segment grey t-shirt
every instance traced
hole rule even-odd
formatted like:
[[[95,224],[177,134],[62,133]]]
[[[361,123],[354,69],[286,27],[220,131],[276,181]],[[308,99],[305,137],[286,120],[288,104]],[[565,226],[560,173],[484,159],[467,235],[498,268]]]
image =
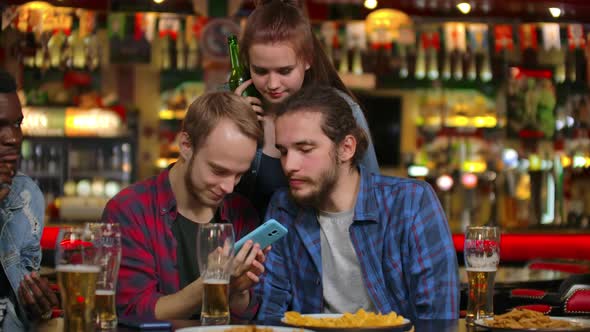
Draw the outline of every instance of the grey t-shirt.
[[[349,229],[353,221],[353,211],[338,213],[319,212],[318,217],[321,233],[322,281],[323,286],[324,312],[331,313],[356,312],[360,307],[368,311],[375,311],[375,307],[370,299],[363,281],[360,264],[350,238]]]

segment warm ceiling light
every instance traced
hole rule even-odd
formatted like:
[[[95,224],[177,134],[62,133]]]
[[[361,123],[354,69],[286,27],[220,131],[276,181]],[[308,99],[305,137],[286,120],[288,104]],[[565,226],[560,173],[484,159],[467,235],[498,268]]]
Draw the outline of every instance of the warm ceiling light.
[[[371,10],[376,8],[378,3],[377,4],[377,0],[366,0],[364,1],[364,5],[367,9],[371,9]]]
[[[25,3],[22,7],[33,10],[47,10],[52,8],[53,6],[47,2],[41,1],[33,1],[31,2]]]
[[[162,3],[166,0],[152,0],[155,2],[153,3],[160,4]]]
[[[466,2],[462,2],[462,3],[457,4],[457,7],[461,13],[466,14],[468,14],[469,13],[471,9],[471,5],[470,4]]]
[[[556,7],[550,7],[549,10],[550,14],[555,18],[557,18],[561,16],[561,9]]]

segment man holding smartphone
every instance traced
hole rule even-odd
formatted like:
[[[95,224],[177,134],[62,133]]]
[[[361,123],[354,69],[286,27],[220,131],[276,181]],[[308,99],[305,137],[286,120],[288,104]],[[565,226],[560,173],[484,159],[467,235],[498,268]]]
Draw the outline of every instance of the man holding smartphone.
[[[255,115],[241,98],[229,92],[204,93],[189,106],[179,137],[179,160],[156,176],[134,184],[123,190],[106,204],[102,220],[120,223],[123,246],[116,300],[118,314],[124,316],[137,316],[162,320],[197,318],[200,313],[204,288],[197,265],[196,238],[199,225],[214,222],[229,222],[233,224],[237,240],[255,228],[259,220],[255,210],[246,199],[232,192],[242,174],[248,170],[263,134]],[[247,241],[239,252],[235,254],[232,276],[230,283],[230,308],[233,315],[242,318],[251,318],[257,309],[250,293],[251,286],[259,281],[259,276],[264,270],[265,251],[251,241]]]
[[[436,195],[427,183],[415,180],[390,177],[371,173],[359,165],[359,160],[367,146],[367,134],[356,124],[351,109],[343,98],[331,87],[314,86],[301,89],[281,105],[275,115],[276,145],[281,154],[281,163],[290,187],[275,193],[267,210],[266,219],[273,218],[280,221],[288,230],[288,234],[273,244],[273,250],[267,255],[266,272],[256,289],[262,300],[258,315],[259,320],[279,319],[289,310],[305,313],[332,313],[355,312],[360,309],[386,314],[393,311],[410,319],[457,319],[459,314],[459,285],[456,255],[447,221]]]

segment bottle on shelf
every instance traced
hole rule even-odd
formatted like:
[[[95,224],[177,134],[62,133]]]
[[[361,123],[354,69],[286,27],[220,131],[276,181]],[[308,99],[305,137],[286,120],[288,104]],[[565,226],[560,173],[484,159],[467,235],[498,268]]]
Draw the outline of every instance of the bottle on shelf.
[[[409,74],[408,64],[407,57],[407,52],[406,47],[408,46],[402,45],[400,46],[399,47],[399,51],[400,63],[399,76],[402,78],[407,78]]]
[[[429,79],[434,80],[438,79],[439,77],[438,60],[437,58],[438,52],[436,48],[429,48],[427,51],[427,75]]]
[[[49,149],[49,156],[47,165],[47,169],[48,173],[52,175],[58,173],[59,168],[58,167],[59,156],[58,155],[58,151],[56,146],[50,146]]]
[[[362,52],[359,46],[355,47],[353,51],[352,64],[352,71],[353,73],[358,75],[363,74],[364,70],[363,71]]]
[[[187,69],[192,70],[193,70],[199,67],[199,47],[198,43],[197,38],[192,38],[188,41],[187,50],[187,56],[186,65]]]
[[[56,31],[50,38],[47,45],[50,61],[51,66],[58,69],[61,65],[61,55],[62,47],[67,37],[62,31]]]
[[[72,68],[82,69],[86,67],[86,44],[84,38],[81,38],[79,28],[78,30],[74,30],[68,38],[71,46],[72,54]]]
[[[417,49],[416,54],[415,75],[415,79],[424,79],[426,72],[425,57],[424,53],[427,52],[421,44]]]
[[[169,36],[165,36],[160,39],[160,69],[165,70],[167,70],[171,68],[171,57]]]
[[[176,69],[181,70],[185,70],[186,68],[186,45],[185,41],[184,36],[183,34],[179,34],[177,37],[175,48],[176,48]]]
[[[86,65],[89,70],[95,70],[99,67],[100,63],[100,48],[98,38],[95,34],[90,34],[85,38],[86,48]]]

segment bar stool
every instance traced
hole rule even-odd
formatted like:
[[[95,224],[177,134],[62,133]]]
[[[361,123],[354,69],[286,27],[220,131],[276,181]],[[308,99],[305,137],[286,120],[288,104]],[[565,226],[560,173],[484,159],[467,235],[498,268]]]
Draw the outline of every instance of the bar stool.
[[[563,281],[559,288],[559,292],[547,292],[542,290],[530,289],[515,289],[511,291],[509,299],[511,307],[516,307],[529,309],[553,315],[573,316],[586,315],[590,315],[590,273],[584,274],[576,274],[569,277]]]

